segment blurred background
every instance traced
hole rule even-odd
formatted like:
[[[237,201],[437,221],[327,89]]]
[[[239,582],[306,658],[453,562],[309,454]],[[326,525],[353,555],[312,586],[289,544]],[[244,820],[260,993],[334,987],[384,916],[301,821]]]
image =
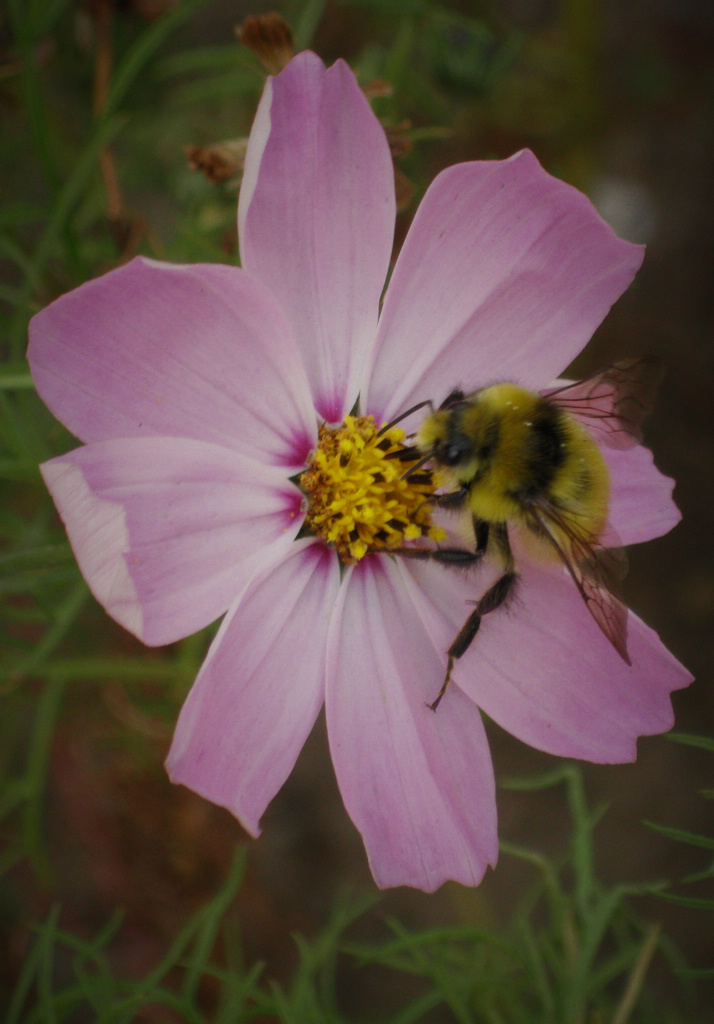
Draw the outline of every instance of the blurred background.
[[[331,0],[267,4],[220,0],[6,0],[0,11],[0,357],[0,697],[0,818],[0,1012],[10,1020],[569,1021],[714,1021],[711,779],[714,762],[713,370],[714,270],[714,6],[707,0]],[[502,861],[476,891],[448,884],[432,897],[403,888],[377,896],[361,843],[336,789],[321,721],[292,775],[264,817],[261,839],[250,842],[230,815],[167,781],[163,766],[176,716],[208,644],[210,631],[167,649],[147,650],[108,619],[86,590],[37,470],[37,463],[74,445],[35,396],[24,359],[28,318],[55,296],[139,253],[180,262],[237,260],[235,217],[241,154],[267,70],[234,33],[238,23],[275,10],[292,26],[296,49],[314,48],[328,64],[342,56],[353,66],[393,141],[400,202],[397,247],[428,184],[443,166],[462,160],[504,157],[528,145],[548,170],[585,190],[620,235],[648,246],[644,267],[572,370],[579,377],[628,354],[656,353],[667,373],[646,437],[661,470],[674,477],[683,521],[671,534],[630,552],[627,600],[697,678],[689,690],[675,694],[676,731],[703,738],[697,745],[658,737],[641,740],[636,764],[568,770],[488,724],[498,779]],[[503,1010],[506,988],[542,984],[567,988],[589,942],[597,941],[579,1000],[550,1003],[545,993]],[[399,952],[375,954],[377,946],[404,934],[430,936]],[[585,887],[604,917],[586,924]],[[670,898],[621,890],[658,883]],[[488,932],[487,951],[458,945]],[[516,944],[512,959],[498,960],[497,942]],[[557,774],[529,793],[520,783]],[[468,977],[470,986],[460,1003],[453,994]]]

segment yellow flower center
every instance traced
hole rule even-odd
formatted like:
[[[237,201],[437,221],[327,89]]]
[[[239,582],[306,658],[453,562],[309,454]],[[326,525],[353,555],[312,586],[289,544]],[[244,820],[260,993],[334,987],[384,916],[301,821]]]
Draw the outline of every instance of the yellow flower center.
[[[318,445],[299,481],[299,485],[308,498],[306,529],[334,547],[343,563],[354,564],[371,551],[397,551],[409,541],[425,538],[435,541],[444,539],[446,533],[432,522],[432,508],[428,499],[437,489],[430,471],[419,470],[410,476],[403,476],[418,459],[400,460],[395,454],[405,449],[403,430],[393,427],[380,434],[372,416],[346,416],[343,424],[337,427],[321,426],[319,433]]]

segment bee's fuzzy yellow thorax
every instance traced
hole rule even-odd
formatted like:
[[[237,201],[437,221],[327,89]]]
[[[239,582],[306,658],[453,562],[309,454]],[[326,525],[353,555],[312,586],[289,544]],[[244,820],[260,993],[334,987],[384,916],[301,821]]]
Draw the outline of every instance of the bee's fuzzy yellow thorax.
[[[417,447],[425,453],[431,453],[445,491],[467,491],[470,510],[477,519],[496,524],[528,519],[529,503],[534,501],[561,510],[589,536],[598,536],[604,526],[609,499],[609,473],[599,448],[582,424],[545,397],[510,382],[500,382],[460,398],[426,418],[417,435]]]

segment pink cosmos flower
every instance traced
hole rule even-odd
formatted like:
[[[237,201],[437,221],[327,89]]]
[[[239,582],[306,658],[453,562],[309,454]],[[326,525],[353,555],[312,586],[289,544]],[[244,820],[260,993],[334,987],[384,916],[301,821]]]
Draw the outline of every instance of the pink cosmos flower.
[[[485,619],[477,639],[458,663],[437,714],[427,708],[443,679],[447,650],[484,585],[481,569],[466,574],[373,551],[345,566],[326,538],[305,532],[305,495],[296,482],[317,446],[320,423],[340,424],[354,408],[381,424],[425,397],[439,402],[456,384],[471,390],[495,380],[514,379],[532,389],[546,388],[576,356],[640,266],[642,250],[615,237],[582,194],[545,173],[531,153],[453,166],[436,177],[418,210],[379,308],[391,256],[395,211],[392,163],[385,136],[346,63],[326,67],[307,51],[266,84],[250,137],[238,214],[242,269],[218,265],[174,266],[140,258],[58,299],[32,321],[29,360],[41,398],[85,445],[41,467],[89,586],[111,616],[148,645],[169,644],[226,614],[179,718],[167,765],[172,778],[232,811],[250,834],[290,772],[324,702],[334,767],[347,810],[363,837],[378,885],[409,884],[431,892],[448,878],[475,885],[498,855],[493,771],[479,708],[522,741],[554,754],[608,763],[634,760],[637,738],[672,726],[670,693],[691,680],[647,626],[629,614],[630,668],[602,635],[562,566],[520,562],[516,600]],[[658,473],[646,448],[604,449],[611,474],[610,522],[625,545],[664,534],[678,521],[669,481]]]

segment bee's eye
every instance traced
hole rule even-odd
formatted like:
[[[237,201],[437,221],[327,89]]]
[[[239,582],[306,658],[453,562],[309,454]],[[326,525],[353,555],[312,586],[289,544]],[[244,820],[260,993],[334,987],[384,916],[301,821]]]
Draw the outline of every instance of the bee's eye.
[[[451,466],[455,466],[462,462],[468,461],[473,455],[473,442],[463,434],[459,433],[455,433],[440,447],[437,453],[437,457],[444,465]]]

